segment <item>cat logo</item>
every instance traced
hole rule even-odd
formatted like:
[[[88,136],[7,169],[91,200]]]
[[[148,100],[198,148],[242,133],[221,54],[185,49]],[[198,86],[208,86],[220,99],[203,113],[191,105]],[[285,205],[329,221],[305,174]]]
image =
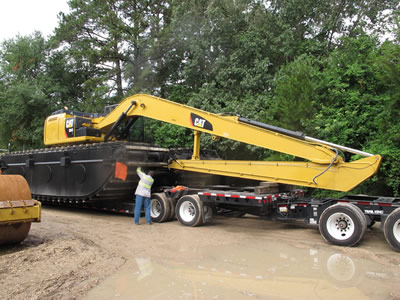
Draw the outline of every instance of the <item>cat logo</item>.
[[[74,137],[74,118],[67,118],[65,122],[65,137],[68,138]]]
[[[72,118],[66,120],[66,124],[65,127],[68,128],[72,128],[74,123],[74,119]]]
[[[208,130],[212,131],[213,129],[213,128],[212,124],[205,119],[200,116],[193,113],[191,113],[190,116],[191,125],[195,127],[197,127]]]

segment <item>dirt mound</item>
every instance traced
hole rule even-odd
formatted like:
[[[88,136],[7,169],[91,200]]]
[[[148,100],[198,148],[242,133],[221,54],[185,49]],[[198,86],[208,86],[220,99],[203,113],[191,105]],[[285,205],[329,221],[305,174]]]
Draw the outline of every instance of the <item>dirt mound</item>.
[[[0,248],[0,287],[0,299],[75,299],[79,298],[122,265],[125,261],[122,257],[106,251],[92,241],[60,228],[42,229],[27,238],[24,242],[18,245]]]

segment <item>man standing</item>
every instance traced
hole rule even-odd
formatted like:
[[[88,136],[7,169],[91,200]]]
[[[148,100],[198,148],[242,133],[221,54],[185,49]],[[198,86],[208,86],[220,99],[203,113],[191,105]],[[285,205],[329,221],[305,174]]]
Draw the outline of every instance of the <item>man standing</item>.
[[[142,171],[141,167],[137,167],[137,173],[140,178],[137,188],[135,193],[136,197],[134,213],[134,220],[136,225],[139,225],[139,221],[141,209],[144,202],[145,215],[147,224],[152,224],[150,213],[151,193],[151,187],[155,180],[152,178],[153,172],[149,170],[146,173]]]

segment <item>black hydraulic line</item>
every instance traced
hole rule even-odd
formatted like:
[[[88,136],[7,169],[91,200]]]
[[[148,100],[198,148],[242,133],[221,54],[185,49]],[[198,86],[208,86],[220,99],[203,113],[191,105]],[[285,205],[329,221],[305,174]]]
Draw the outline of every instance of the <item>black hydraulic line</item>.
[[[141,135],[141,141],[144,142],[145,142],[145,129],[144,122],[144,118],[142,118],[141,121],[141,133],[140,131]]]
[[[241,117],[237,118],[240,122],[255,126],[285,135],[302,140],[305,140],[305,134],[301,132],[297,131],[293,131],[282,128],[268,124],[252,120],[247,118]]]
[[[126,118],[127,114],[132,107],[132,106],[136,105],[136,101],[132,101],[130,105],[125,112],[122,113],[118,119],[113,125],[109,131],[107,133],[104,138],[104,141],[107,142],[109,138],[115,129],[120,125],[122,121]]]
[[[119,135],[117,139],[127,139],[130,130],[133,125],[138,119],[140,117],[136,116],[129,120],[129,121],[125,128],[124,128],[122,133]]]
[[[333,159],[329,165],[324,171],[317,175],[313,177],[312,181],[313,181],[315,185],[317,185],[316,178],[320,177],[322,175],[328,171],[332,166],[335,162],[338,156],[339,155],[338,150],[333,148],[332,150],[335,151],[336,155],[334,159]]]

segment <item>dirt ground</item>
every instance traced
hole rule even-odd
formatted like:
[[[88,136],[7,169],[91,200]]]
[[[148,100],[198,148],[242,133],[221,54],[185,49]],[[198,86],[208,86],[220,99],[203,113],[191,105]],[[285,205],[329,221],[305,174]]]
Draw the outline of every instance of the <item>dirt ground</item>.
[[[386,242],[378,224],[368,231],[359,246],[350,248],[328,245],[320,235],[318,229],[300,224],[277,223],[246,215],[240,219],[219,217],[208,224],[194,228],[182,226],[176,221],[160,224],[146,225],[143,218],[139,226],[134,225],[132,217],[88,211],[44,207],[42,211],[42,223],[33,223],[28,238],[19,245],[0,247],[0,299],[202,299],[331,299],[339,297],[357,299],[400,299],[400,253],[393,252]]]

